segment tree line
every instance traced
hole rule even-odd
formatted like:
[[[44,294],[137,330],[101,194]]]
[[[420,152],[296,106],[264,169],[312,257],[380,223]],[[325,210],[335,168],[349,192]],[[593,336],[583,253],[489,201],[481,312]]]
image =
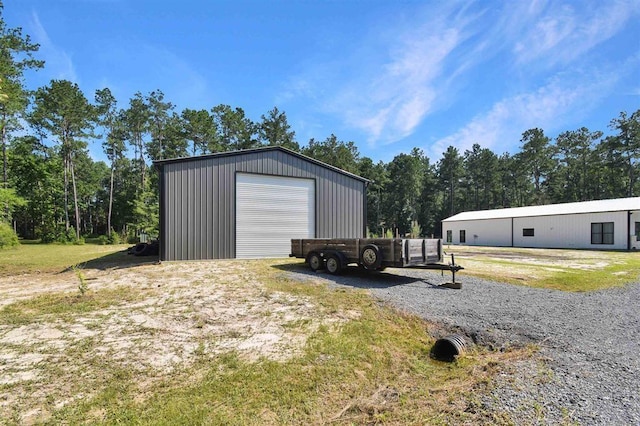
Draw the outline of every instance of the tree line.
[[[149,166],[155,160],[254,148],[264,146],[282,146],[369,179],[367,203],[367,225],[371,235],[440,235],[440,220],[462,211],[632,196],[638,193],[640,146],[640,110],[629,115],[624,111],[610,122],[612,135],[603,138],[603,132],[582,128],[562,133],[552,140],[539,128],[526,130],[522,135],[519,152],[498,154],[478,144],[463,152],[450,145],[438,161],[432,161],[418,148],[396,156],[387,163],[362,156],[354,142],[340,140],[332,134],[323,140],[310,139],[304,146],[298,142],[284,112],[275,107],[255,121],[246,116],[242,108],[221,104],[208,109],[177,109],[160,90],[137,94],[120,104],[107,87],[87,96],[75,83],[65,80],[53,80],[46,86],[31,90],[26,87],[24,73],[45,66],[35,56],[39,48],[19,28],[11,29],[0,19],[0,135],[2,147],[2,184],[0,190],[1,220],[11,224],[22,237],[47,241],[80,241],[86,235],[106,235],[109,241],[135,237],[138,232],[158,233],[158,175]],[[88,144],[100,144],[108,162],[95,161],[89,156]]]

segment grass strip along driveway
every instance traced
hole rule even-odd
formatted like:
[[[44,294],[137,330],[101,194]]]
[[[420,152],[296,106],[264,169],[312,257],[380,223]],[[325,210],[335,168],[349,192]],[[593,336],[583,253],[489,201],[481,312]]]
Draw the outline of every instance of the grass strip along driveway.
[[[462,273],[494,281],[565,291],[592,291],[621,286],[638,280],[640,273],[640,252],[622,252],[579,250],[508,248],[461,246],[445,246],[445,252],[455,255],[456,262],[461,264],[466,268]]]
[[[226,261],[161,263],[128,256],[117,247],[87,245],[82,247],[27,245],[0,253],[0,301],[0,417],[5,424],[115,423],[156,424],[342,424],[380,422],[394,424],[493,421],[492,414],[468,411],[477,391],[485,387],[505,359],[526,355],[473,350],[453,364],[440,363],[429,358],[435,327],[410,314],[399,312],[380,304],[365,291],[332,289],[311,279],[299,281],[290,279],[287,269],[300,263],[289,260]],[[82,281],[86,285],[83,294],[78,290]]]
[[[511,362],[531,356],[534,346],[497,351],[474,347],[452,365],[431,360],[428,352],[442,329],[413,315],[390,308],[362,290],[327,287],[325,280],[308,275],[297,280],[288,271],[299,266],[299,260],[231,260],[158,264],[148,259],[128,256],[119,247],[23,245],[17,249],[0,252],[0,417],[5,424],[45,423],[138,424],[356,424],[382,422],[390,424],[511,423],[504,413],[483,411],[478,400]],[[475,270],[471,256],[463,262],[468,272]]]

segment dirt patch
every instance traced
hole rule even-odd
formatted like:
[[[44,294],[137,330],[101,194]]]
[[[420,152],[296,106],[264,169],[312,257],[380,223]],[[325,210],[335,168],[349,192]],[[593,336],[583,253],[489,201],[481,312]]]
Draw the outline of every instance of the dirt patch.
[[[455,254],[457,260],[466,264],[472,264],[475,269],[490,271],[497,268],[505,276],[517,279],[518,276],[529,276],[532,271],[542,276],[538,278],[545,276],[545,271],[551,273],[560,271],[581,270],[601,270],[613,264],[619,263],[619,253],[600,251],[549,249],[538,249],[466,246],[447,246],[444,251]]]
[[[165,376],[190,365],[198,359],[211,359],[223,353],[233,352],[249,362],[264,358],[281,361],[300,353],[309,335],[322,326],[336,327],[355,313],[325,312],[308,299],[270,290],[264,282],[270,277],[258,276],[259,261],[211,261],[202,262],[150,264],[123,269],[86,269],[82,271],[90,292],[111,289],[125,293],[133,289],[140,294],[135,300],[63,318],[53,315],[44,315],[36,322],[19,325],[8,324],[0,325],[0,385],[4,390],[0,403],[0,417],[16,418],[25,423],[42,420],[52,408],[50,402],[55,399],[57,407],[78,397],[77,391],[81,381],[95,382],[95,387],[99,390],[101,378],[110,371],[121,370],[133,374],[142,374],[146,381]],[[1,306],[46,293],[78,293],[79,277],[73,272],[57,274],[42,274],[0,278],[0,301]]]

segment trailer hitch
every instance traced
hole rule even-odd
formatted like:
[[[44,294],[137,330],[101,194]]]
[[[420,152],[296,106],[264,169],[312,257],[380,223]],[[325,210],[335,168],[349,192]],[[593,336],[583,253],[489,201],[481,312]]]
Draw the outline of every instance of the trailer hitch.
[[[451,262],[447,265],[446,269],[450,271],[452,275],[452,281],[439,285],[442,287],[454,289],[461,289],[461,283],[457,282],[455,273],[465,268],[455,263],[455,258],[453,252],[451,255]],[[445,268],[442,269],[442,274],[444,274]]]
[[[461,283],[456,282],[456,278],[455,273],[465,268],[455,263],[455,258],[453,254],[451,254],[451,262],[447,264],[431,264],[422,267],[426,269],[436,270],[440,270],[444,277],[444,271],[447,270],[451,272],[452,276],[452,281],[440,285],[440,287],[443,287],[455,289],[461,289]]]

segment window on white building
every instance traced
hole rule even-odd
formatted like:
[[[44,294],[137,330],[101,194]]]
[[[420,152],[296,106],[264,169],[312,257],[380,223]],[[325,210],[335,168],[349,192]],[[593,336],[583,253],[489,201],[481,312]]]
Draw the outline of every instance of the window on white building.
[[[610,245],[614,244],[614,222],[603,222],[601,223],[591,223],[591,244],[605,244]]]

